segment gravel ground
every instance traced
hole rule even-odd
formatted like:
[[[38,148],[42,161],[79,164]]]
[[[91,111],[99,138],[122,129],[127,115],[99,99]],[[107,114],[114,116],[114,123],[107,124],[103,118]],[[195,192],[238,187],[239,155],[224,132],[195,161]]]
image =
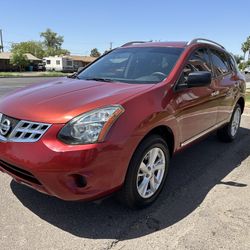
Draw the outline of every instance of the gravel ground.
[[[138,211],[132,211],[120,206],[111,198],[96,202],[85,203],[79,202],[65,202],[37,192],[29,188],[13,182],[9,176],[0,173],[0,245],[2,250],[16,249],[20,250],[49,249],[130,249],[207,249],[240,249],[245,250],[250,249],[250,201],[249,197],[250,189],[250,115],[243,115],[239,136],[233,144],[225,144],[217,141],[216,136],[213,135],[178,154],[172,159],[168,182],[156,203],[146,209]],[[9,91],[35,81],[34,79],[10,79],[6,81],[0,78],[0,96]],[[47,79],[39,79],[39,81],[47,81]]]

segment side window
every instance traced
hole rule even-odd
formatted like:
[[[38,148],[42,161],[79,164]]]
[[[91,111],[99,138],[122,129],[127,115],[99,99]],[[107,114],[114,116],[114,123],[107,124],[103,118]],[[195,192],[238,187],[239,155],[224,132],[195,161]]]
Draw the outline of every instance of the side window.
[[[207,71],[211,72],[212,71],[210,62],[208,54],[206,49],[198,49],[191,55],[188,61],[188,65],[189,63],[192,67],[194,72],[195,71]]]
[[[227,59],[227,57],[225,53],[215,50],[211,50],[211,56],[214,68],[215,74],[216,76],[220,76],[226,74],[230,72],[230,68],[229,63]]]
[[[189,58],[183,70],[182,74],[180,78],[179,83],[185,83],[187,80],[188,75],[193,72],[202,71],[207,71],[212,72],[211,64],[209,58],[209,56],[206,48],[200,48],[192,53]]]
[[[232,55],[229,55],[229,63],[232,70],[232,71],[236,72],[234,71],[238,71],[237,63],[236,62]]]

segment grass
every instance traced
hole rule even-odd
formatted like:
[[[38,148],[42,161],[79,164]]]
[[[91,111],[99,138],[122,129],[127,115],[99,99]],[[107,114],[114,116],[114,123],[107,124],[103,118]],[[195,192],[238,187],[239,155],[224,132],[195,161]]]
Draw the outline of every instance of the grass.
[[[0,77],[58,77],[70,75],[69,73],[55,72],[0,72]]]
[[[250,93],[249,89],[246,93],[246,106],[249,107],[250,107]]]

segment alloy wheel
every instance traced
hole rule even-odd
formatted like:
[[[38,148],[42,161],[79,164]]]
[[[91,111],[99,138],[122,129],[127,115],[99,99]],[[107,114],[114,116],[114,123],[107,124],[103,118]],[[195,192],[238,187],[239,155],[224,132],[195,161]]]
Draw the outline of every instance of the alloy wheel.
[[[240,125],[241,112],[240,108],[237,108],[234,113],[231,125],[231,135],[234,136],[235,136],[237,132]]]
[[[154,195],[155,193],[158,189],[162,182],[164,176],[166,165],[166,161],[164,153],[160,148],[156,147],[151,149],[145,154],[145,155],[143,159],[140,164],[137,175],[137,190],[139,194],[142,198],[148,198]]]

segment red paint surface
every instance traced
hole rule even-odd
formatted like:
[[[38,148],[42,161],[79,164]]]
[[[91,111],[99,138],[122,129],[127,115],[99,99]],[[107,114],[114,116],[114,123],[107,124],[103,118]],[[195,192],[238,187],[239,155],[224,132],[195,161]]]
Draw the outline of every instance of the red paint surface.
[[[15,118],[26,120],[49,123],[53,124],[46,133],[37,143],[0,143],[0,159],[8,163],[30,172],[40,181],[42,185],[36,185],[11,174],[16,181],[25,183],[40,191],[67,200],[88,200],[104,196],[118,189],[123,183],[130,160],[136,148],[143,138],[153,129],[159,126],[164,126],[171,130],[174,136],[174,152],[178,151],[182,142],[214,125],[224,119],[229,119],[234,106],[241,96],[244,97],[245,85],[244,78],[239,74],[230,74],[222,79],[214,79],[209,87],[194,88],[176,92],[173,87],[179,76],[187,58],[194,49],[203,46],[199,44],[186,47],[172,71],[166,80],[158,84],[136,84],[112,83],[77,80],[64,78],[46,83],[36,85],[19,90],[5,97],[0,103],[0,112]],[[76,116],[93,109],[113,104],[120,104],[125,108],[125,112],[118,119],[112,127],[103,143],[75,146],[66,145],[57,139],[57,135],[63,125]],[[71,175],[81,174],[87,179],[87,186],[79,189]],[[149,43],[135,46],[164,46],[185,47],[185,43]],[[220,90],[220,95],[216,97],[211,97],[211,92]]]

